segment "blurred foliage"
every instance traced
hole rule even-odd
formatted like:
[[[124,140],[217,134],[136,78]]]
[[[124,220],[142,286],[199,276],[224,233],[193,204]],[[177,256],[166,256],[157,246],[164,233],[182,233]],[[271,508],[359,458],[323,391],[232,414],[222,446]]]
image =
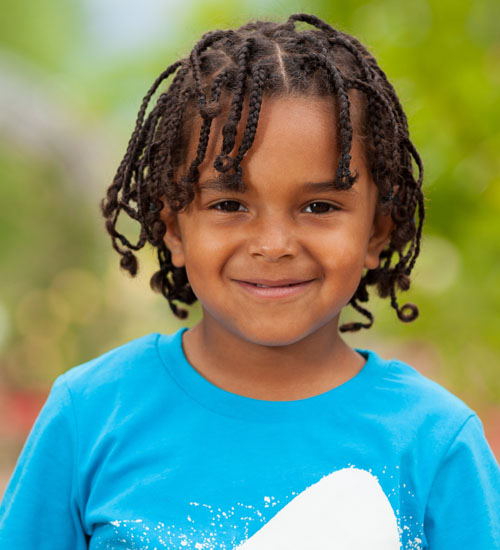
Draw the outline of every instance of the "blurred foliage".
[[[312,12],[367,44],[393,83],[408,114],[412,138],[422,155],[426,169],[427,214],[422,254],[415,268],[413,288],[399,299],[418,303],[421,314],[416,322],[408,326],[399,322],[387,302],[374,298],[376,321],[373,331],[348,337],[353,345],[370,348],[408,360],[478,408],[482,401],[500,405],[499,355],[500,269],[499,239],[500,191],[500,109],[499,105],[500,73],[499,4],[493,0],[477,2],[442,0],[307,1],[185,2],[183,7],[153,0],[144,3],[47,0],[4,0],[0,28],[0,84],[6,84],[1,96],[6,102],[0,120],[0,198],[3,208],[0,220],[2,285],[0,291],[0,383],[13,387],[48,387],[56,375],[127,340],[155,331],[170,332],[180,326],[162,297],[149,290],[149,279],[156,266],[152,249],[140,252],[141,272],[136,280],[121,272],[100,218],[99,201],[120,162],[143,95],[163,68],[187,52],[205,31],[242,24],[250,18],[283,18],[296,11]],[[196,321],[200,309],[195,308],[190,324]]]

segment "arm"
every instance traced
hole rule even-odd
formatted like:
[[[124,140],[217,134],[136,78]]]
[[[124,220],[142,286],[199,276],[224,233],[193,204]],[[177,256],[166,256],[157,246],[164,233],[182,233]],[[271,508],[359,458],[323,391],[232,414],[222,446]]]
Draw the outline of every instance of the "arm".
[[[500,549],[500,468],[486,440],[481,422],[475,414],[468,418],[443,456],[431,487],[425,515],[424,528],[430,550],[455,550],[459,548],[479,550],[491,550]]]
[[[6,490],[0,509],[0,548],[50,550],[82,550],[88,548],[81,521],[76,478],[76,450],[77,438],[73,408],[69,391],[62,375],[56,379],[49,395],[28,437]]]

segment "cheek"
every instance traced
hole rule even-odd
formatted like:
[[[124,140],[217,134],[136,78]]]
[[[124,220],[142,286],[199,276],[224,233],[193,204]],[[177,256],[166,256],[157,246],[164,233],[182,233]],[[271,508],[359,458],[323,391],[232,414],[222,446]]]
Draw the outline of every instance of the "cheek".
[[[219,232],[212,230],[206,230],[201,226],[195,228],[193,227],[185,233],[184,238],[185,264],[188,278],[192,285],[200,287],[207,284],[211,278],[220,274],[229,256],[228,251],[229,245],[226,231],[219,235]]]
[[[337,238],[321,249],[317,258],[324,267],[325,275],[335,286],[338,290],[342,286],[346,287],[347,293],[355,291],[363,272],[366,244],[365,242],[354,238],[345,234],[343,238]]]
[[[216,231],[212,230],[200,233],[198,237],[192,241],[192,257],[198,263],[203,262],[212,269],[217,265],[225,262],[230,253],[232,240],[226,231]]]
[[[348,229],[340,232],[336,232],[330,239],[322,239],[318,251],[318,257],[323,259],[334,269],[343,269],[341,268],[351,269],[357,265],[362,266],[366,249],[366,239],[362,238],[360,233],[358,234],[355,229]]]

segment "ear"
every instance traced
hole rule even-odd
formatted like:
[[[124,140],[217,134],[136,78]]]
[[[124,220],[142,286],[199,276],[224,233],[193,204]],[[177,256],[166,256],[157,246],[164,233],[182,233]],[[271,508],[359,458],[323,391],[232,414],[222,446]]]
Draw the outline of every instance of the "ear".
[[[171,210],[166,199],[162,198],[164,206],[161,212],[160,216],[166,227],[166,232],[163,239],[167,247],[171,253],[173,265],[177,267],[185,267],[185,262],[184,249],[177,212]]]
[[[388,241],[392,232],[396,225],[392,219],[391,212],[382,212],[378,205],[377,206],[366,253],[365,260],[365,268],[370,269],[376,269],[379,265],[379,260],[380,254]]]

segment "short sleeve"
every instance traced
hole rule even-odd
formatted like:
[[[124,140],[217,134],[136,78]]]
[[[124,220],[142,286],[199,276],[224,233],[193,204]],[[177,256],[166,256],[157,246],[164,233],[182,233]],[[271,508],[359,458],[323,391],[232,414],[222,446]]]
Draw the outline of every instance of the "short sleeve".
[[[25,443],[7,487],[0,508],[0,549],[74,550],[87,549],[86,539],[81,525],[76,483],[74,477],[76,469],[75,454],[77,439],[74,414],[69,390],[62,375],[55,380],[50,393]]]
[[[466,421],[443,457],[432,484],[425,515],[424,530],[430,550],[455,550],[459,548],[468,548],[476,550],[487,550],[500,549],[500,469],[485,437],[483,427],[479,418],[474,414]]]

